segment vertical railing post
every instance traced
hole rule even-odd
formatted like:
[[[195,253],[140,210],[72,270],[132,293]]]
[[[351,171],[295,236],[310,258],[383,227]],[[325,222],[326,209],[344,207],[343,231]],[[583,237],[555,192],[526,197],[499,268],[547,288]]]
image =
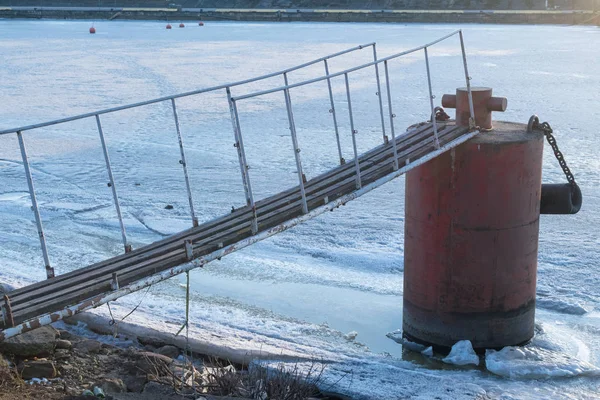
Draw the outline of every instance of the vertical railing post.
[[[103,151],[108,174],[109,180],[108,186],[111,187],[116,210],[120,225],[124,249],[126,253],[130,252],[132,249],[131,245],[128,242],[119,201],[115,184],[109,155],[107,148],[103,131],[99,116],[97,113],[95,117]]]
[[[361,178],[359,161],[356,140],[356,136],[357,132],[354,127],[354,124],[352,110],[350,90],[348,76],[347,72],[344,74],[346,87],[349,117],[352,137],[354,156],[356,176],[356,188],[359,189],[362,187],[362,183]]]
[[[285,88],[284,91],[285,100],[289,123],[289,128],[291,133],[292,141],[296,164],[299,182],[302,204],[302,210],[304,214],[308,214],[308,208],[304,183],[305,179],[302,168],[300,153],[300,149],[298,145],[296,129],[293,114],[289,89]],[[288,83],[287,74],[284,73],[285,84],[287,87]]]
[[[434,107],[434,103],[433,101],[435,97],[433,94],[432,87],[428,54],[428,50],[425,46],[424,51],[426,64],[428,84],[429,91],[429,95],[431,110],[431,118],[433,126],[435,142],[434,143],[436,149],[440,149],[440,145],[438,135],[438,130]]]
[[[392,104],[390,83],[388,67],[388,63],[387,59],[384,63],[384,68],[386,83],[388,105],[389,113],[390,127],[392,139],[394,161],[393,166],[396,171],[399,167],[398,162],[397,149],[397,145],[395,136],[395,132],[394,121],[395,115],[392,110]]]
[[[245,192],[247,204],[251,209],[253,214],[253,218],[251,228],[253,234],[258,232],[258,227],[257,214],[252,191],[249,175],[249,166],[247,162],[243,142],[236,102],[232,97],[230,88],[228,86],[226,90],[230,111],[235,140],[234,146],[237,150],[243,184]]]
[[[381,93],[381,86],[380,81],[379,70],[377,60],[376,44],[372,45],[373,52],[373,56],[376,75],[377,89],[377,93],[379,104],[382,131],[384,143],[388,144],[388,138],[385,132],[385,128],[384,115],[382,98]]]
[[[171,100],[174,118],[175,125],[177,133],[181,156],[181,160],[179,161],[183,168],[184,175],[187,192],[189,203],[193,226],[196,227],[198,226],[198,219],[195,213],[190,182],[187,168],[187,164],[185,154],[181,132],[175,100],[173,97]]]
[[[345,164],[345,160],[343,157],[342,153],[338,126],[336,113],[335,106],[332,89],[331,80],[330,78],[327,78],[327,82],[331,108],[329,110],[332,115],[334,124],[336,138],[339,158],[341,165]],[[324,60],[325,71],[326,75],[329,76],[329,69],[327,59]]]
[[[28,158],[22,133],[18,130],[17,135],[28,185],[32,206],[37,227],[38,235],[40,242],[44,260],[47,278],[53,278],[55,275],[54,269],[51,267],[49,259],[45,236],[44,234],[42,222],[37,201],[31,172]]]
[[[466,54],[462,30],[460,30],[459,33],[462,55],[467,89],[468,93],[468,97],[470,113],[469,127],[472,129],[475,128],[475,119],[474,108],[471,89],[471,78],[469,75],[468,71]]]

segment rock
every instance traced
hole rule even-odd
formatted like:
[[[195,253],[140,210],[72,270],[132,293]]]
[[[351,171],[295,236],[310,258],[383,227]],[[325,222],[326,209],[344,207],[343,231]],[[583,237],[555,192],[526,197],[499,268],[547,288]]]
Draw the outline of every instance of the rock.
[[[72,339],[74,335],[68,331],[66,330],[58,330],[59,334],[59,337],[62,339],[68,340]]]
[[[57,330],[50,326],[44,326],[34,330],[8,339],[0,343],[0,352],[7,354],[11,354],[20,357],[44,357],[48,356],[53,352],[58,332]]]
[[[170,364],[174,361],[172,358],[160,354],[149,352],[141,352],[137,355],[138,359],[136,365],[139,369],[147,373],[154,373],[156,369],[168,368]]]
[[[165,209],[170,210],[172,210],[174,207],[173,206],[169,204],[170,205],[167,205],[166,204]]]
[[[18,369],[21,375],[24,380],[28,380],[34,378],[45,378],[49,379],[57,377],[57,372],[53,362],[49,360],[28,360],[19,365]]]
[[[59,339],[56,341],[55,347],[56,345],[56,349],[64,349],[68,350],[72,348],[72,344],[69,340]]]
[[[102,389],[104,393],[108,394],[115,393],[123,393],[127,391],[127,387],[122,379],[116,378],[105,378],[95,383],[97,384],[93,385]]]
[[[87,354],[94,354],[100,352],[103,344],[95,340],[87,339],[82,341],[75,343],[74,350],[80,353]]]
[[[60,361],[68,359],[72,356],[71,355],[69,351],[64,349],[57,349],[54,354],[54,358],[56,361]]]
[[[124,378],[124,383],[126,387],[127,391],[140,393],[144,388],[147,382],[147,380],[146,376],[139,375],[137,376],[133,375],[129,375]]]
[[[148,344],[144,346],[144,349],[149,352],[156,352],[157,349],[158,348],[152,345]]]
[[[170,345],[166,345],[156,350],[156,354],[160,354],[174,359],[178,357],[180,353],[180,351],[177,347]]]

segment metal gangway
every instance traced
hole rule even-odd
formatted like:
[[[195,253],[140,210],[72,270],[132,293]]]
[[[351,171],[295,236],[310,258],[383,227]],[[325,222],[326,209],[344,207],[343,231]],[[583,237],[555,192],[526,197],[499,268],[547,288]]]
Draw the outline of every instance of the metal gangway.
[[[353,200],[477,135],[479,131],[475,125],[469,74],[462,31],[458,30],[425,45],[378,59],[375,42],[358,46],[290,68],[255,78],[42,123],[0,131],[0,135],[15,134],[18,139],[48,279],[12,291],[3,297],[0,341],[104,304],[210,262],[304,222]],[[49,257],[25,143],[25,131],[87,118],[95,119],[123,242],[123,254],[89,266],[56,276]],[[101,115],[162,102],[171,102],[190,210],[191,228],[135,250],[129,245],[101,120]],[[222,90],[229,104],[234,141],[246,200],[246,205],[216,219],[200,224],[196,215],[176,105],[176,99]],[[260,200],[254,198],[237,105],[245,100],[279,92],[283,92],[297,171],[298,185],[277,194]],[[308,180],[303,172],[301,153],[298,144],[291,93],[296,88],[327,81],[328,93],[339,156],[339,166]],[[451,121],[437,121],[434,104],[428,48],[455,36],[459,37],[466,85],[469,95],[471,122],[469,127],[457,126]],[[427,71],[428,93],[431,119],[415,126],[400,134],[396,133],[390,85],[389,63],[406,55],[423,51]],[[350,88],[348,75],[368,68],[375,70],[383,137],[381,144],[363,154],[358,154]],[[331,79],[344,77],[354,158],[346,162],[342,156],[338,118],[335,107]],[[348,53],[371,48],[374,61],[330,74],[328,60]],[[236,96],[232,95],[232,88],[278,76],[283,77],[284,86]],[[288,73],[321,63],[324,67],[324,75],[297,83],[289,84]],[[381,86],[385,86],[386,108],[382,98]],[[385,119],[389,124],[390,139],[385,133]],[[382,68],[384,81],[379,77]]]

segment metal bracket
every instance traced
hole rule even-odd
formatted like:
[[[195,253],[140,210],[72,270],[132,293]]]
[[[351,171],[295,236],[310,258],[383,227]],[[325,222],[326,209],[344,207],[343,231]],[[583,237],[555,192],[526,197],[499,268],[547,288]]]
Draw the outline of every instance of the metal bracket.
[[[5,325],[5,326],[10,327],[14,327],[14,320],[12,312],[12,310],[9,297],[5,293],[4,297],[4,301],[5,303],[3,309],[3,314]]]
[[[47,278],[54,278],[55,276],[55,272],[53,267],[47,265],[46,268]]]
[[[113,272],[112,275],[111,285],[111,289],[114,291],[119,290],[120,286],[119,287],[118,274],[117,272]]]
[[[191,241],[190,240],[186,240],[185,243],[186,256],[188,261],[194,260],[193,259],[193,246]]]

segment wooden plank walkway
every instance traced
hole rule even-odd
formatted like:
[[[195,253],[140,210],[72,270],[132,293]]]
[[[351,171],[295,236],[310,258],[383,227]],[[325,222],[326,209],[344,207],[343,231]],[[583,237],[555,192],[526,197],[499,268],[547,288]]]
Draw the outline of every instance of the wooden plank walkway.
[[[133,251],[68,273],[27,286],[8,293],[3,310],[6,323],[0,327],[6,329],[26,322],[26,331],[42,324],[36,318],[80,304],[77,313],[103,303],[98,301],[98,296],[116,291],[113,274],[117,274],[118,284],[122,288],[135,282],[189,262],[253,236],[251,229],[254,213],[250,207],[243,207],[226,215]],[[351,193],[357,191],[355,164],[352,160],[308,181],[305,186],[309,212]],[[295,187],[255,203],[258,223],[257,235],[302,215],[302,201],[299,187]],[[410,164],[435,151],[433,125],[429,123],[413,129],[396,138],[396,150],[400,167]],[[361,179],[363,187],[395,172],[393,142],[375,148],[359,157]],[[448,123],[438,123],[438,136],[442,148],[467,133],[468,128]],[[0,341],[5,337],[0,331]]]

